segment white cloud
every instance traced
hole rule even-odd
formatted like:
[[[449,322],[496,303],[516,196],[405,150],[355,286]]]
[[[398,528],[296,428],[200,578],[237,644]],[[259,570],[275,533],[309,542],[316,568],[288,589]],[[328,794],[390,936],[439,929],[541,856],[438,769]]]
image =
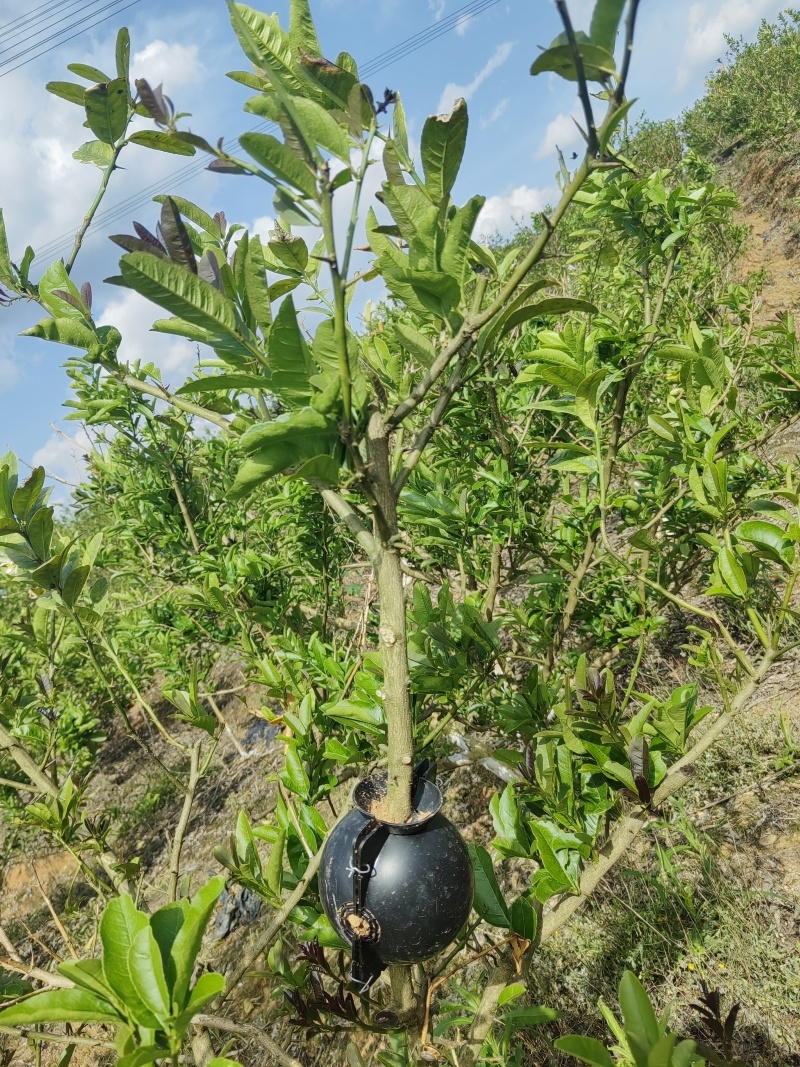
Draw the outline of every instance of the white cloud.
[[[507,61],[516,42],[504,42],[497,46],[494,52],[485,65],[467,85],[459,85],[455,83],[448,83],[443,91],[439,102],[438,113],[445,114],[451,110],[456,100],[462,97],[468,101],[490,75]]]
[[[198,47],[194,45],[187,46],[179,43],[169,44],[159,38],[147,44],[142,50],[133,54],[131,65],[132,76],[145,79],[153,86],[163,83],[168,94],[173,87],[190,83],[196,80],[205,69],[198,58]]]
[[[511,98],[504,98],[496,105],[489,117],[481,118],[480,123],[481,129],[485,129],[494,124],[505,113]]]
[[[433,12],[435,22],[440,21],[443,16],[446,5],[446,0],[428,0],[429,9]]]
[[[150,325],[158,318],[167,317],[157,307],[135,292],[127,291],[107,304],[97,320],[99,324],[112,324],[120,330],[123,339],[119,352],[120,360],[129,363],[140,361],[144,363],[152,362],[159,367],[164,383],[173,387],[183,384],[197,359],[197,345],[170,335],[151,332]]]
[[[275,219],[270,216],[262,216],[255,219],[250,229],[250,233],[256,234],[260,237],[262,244],[266,244],[271,239],[270,235],[270,231],[274,230],[275,226]]]
[[[574,121],[581,112],[577,104],[572,113],[562,113],[556,116],[548,125],[535,154],[537,160],[549,157],[555,153],[557,148],[563,150],[580,140],[580,133]]]
[[[488,238],[496,234],[509,237],[519,223],[526,224],[533,213],[540,211],[552,200],[557,190],[550,188],[539,189],[521,185],[504,196],[496,195],[488,198],[479,216],[476,227],[477,235]]]
[[[474,16],[470,14],[461,14],[456,22],[455,29],[456,35],[460,37],[464,36],[473,20]]]
[[[694,2],[689,8],[687,33],[684,42],[681,64],[678,69],[675,82],[675,91],[682,91],[689,82],[693,69],[723,55],[726,49],[725,35],[737,36],[752,26],[774,6],[773,0],[724,0],[715,5],[714,10],[709,10],[709,3]]]
[[[44,466],[48,479],[56,479],[75,486],[83,480],[87,467],[87,459],[92,450],[92,443],[84,427],[72,428],[69,434],[60,431],[54,426],[55,431],[40,449],[36,451],[32,458],[32,466]],[[56,491],[55,496],[59,498],[67,495]]]

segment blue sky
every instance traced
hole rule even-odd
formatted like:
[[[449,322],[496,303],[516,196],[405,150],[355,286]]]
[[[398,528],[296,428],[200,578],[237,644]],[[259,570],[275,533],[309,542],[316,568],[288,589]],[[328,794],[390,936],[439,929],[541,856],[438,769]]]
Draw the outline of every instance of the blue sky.
[[[132,30],[132,75],[162,83],[180,110],[193,113],[186,126],[210,139],[234,136],[256,124],[240,107],[250,92],[224,77],[226,71],[248,68],[230,29],[223,0],[140,0],[127,12],[3,77],[4,24],[41,5],[41,0],[0,0],[0,91],[4,100],[0,149],[0,205],[4,210],[12,257],[18,260],[27,243],[38,249],[63,241],[50,258],[68,254],[70,239],[94,194],[100,171],[72,160],[71,152],[88,137],[79,109],[44,92],[45,81],[71,79],[65,64],[84,61],[106,69],[113,66],[113,36],[123,20]],[[552,0],[502,0],[475,18],[461,18],[455,29],[370,78],[377,96],[386,85],[402,93],[413,139],[428,114],[446,109],[458,95],[469,99],[470,136],[455,199],[481,193],[489,198],[482,219],[484,230],[510,232],[515,218],[523,219],[553,198],[556,148],[578,148],[572,87],[550,76],[532,79],[527,72],[539,45],[547,45],[559,30]],[[74,280],[93,282],[95,318],[118,325],[124,335],[122,356],[155,360],[169,383],[179,385],[193,363],[193,349],[179,340],[148,334],[148,306],[134,295],[101,284],[115,269],[118,249],[108,241],[108,233],[129,232],[134,218],[153,229],[159,205],[151,203],[126,209],[125,202],[153,184],[159,192],[174,192],[264,233],[271,226],[271,197],[259,182],[200,173],[186,177],[184,160],[132,147],[123,162],[126,169],[114,175],[104,212],[120,205],[120,218],[95,227],[73,271]],[[702,92],[704,77],[724,53],[724,32],[752,37],[762,17],[773,18],[786,4],[763,0],[642,0],[630,89],[650,118],[674,116]],[[0,453],[10,447],[27,463],[44,463],[51,475],[75,482],[87,440],[79,424],[63,421],[69,381],[61,365],[69,350],[16,335],[40,317],[35,306],[0,307]],[[455,13],[466,0],[311,0],[319,36],[328,57],[347,49],[362,65],[416,33]],[[586,26],[592,4],[587,0],[572,0],[570,8],[576,27]],[[282,18],[286,18],[289,0],[272,0]]]

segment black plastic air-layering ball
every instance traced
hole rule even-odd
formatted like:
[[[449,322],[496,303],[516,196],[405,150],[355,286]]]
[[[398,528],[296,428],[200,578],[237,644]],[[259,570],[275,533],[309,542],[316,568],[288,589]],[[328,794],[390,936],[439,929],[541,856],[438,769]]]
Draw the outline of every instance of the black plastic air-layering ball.
[[[361,780],[353,790],[354,809],[336,826],[326,842],[319,876],[320,896],[325,913],[339,935],[353,947],[352,980],[366,989],[388,964],[410,964],[429,959],[449,944],[467,921],[472,906],[474,882],[470,855],[457,829],[440,812],[443,796],[435,784],[421,776],[415,780],[411,818],[404,824],[391,823],[386,812],[387,777],[384,772]]]

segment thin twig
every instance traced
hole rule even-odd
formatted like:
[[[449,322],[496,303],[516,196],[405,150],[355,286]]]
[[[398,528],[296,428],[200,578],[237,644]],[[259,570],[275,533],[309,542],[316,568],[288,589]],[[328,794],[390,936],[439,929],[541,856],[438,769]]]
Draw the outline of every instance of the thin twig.
[[[301,1063],[282,1049],[261,1027],[239,1022],[219,1016],[201,1014],[194,1017],[194,1023],[208,1029],[219,1030],[237,1035],[245,1039],[256,1043],[284,1067],[304,1067]]]
[[[598,136],[582,58],[565,0],[555,0],[558,12],[564,26],[565,32],[572,54],[578,85],[578,90],[587,127],[587,154],[593,157],[597,155],[599,147]]]
[[[173,901],[177,900],[181,853],[191,814],[192,807],[198,783],[200,779],[199,763],[200,757],[200,747],[199,743],[190,749],[190,768],[189,777],[181,813],[172,844],[170,859],[169,900]]]
[[[74,945],[55,910],[49,897],[45,891],[36,869],[35,865],[32,861],[29,865],[41,894],[58,930],[73,959],[79,959]]]

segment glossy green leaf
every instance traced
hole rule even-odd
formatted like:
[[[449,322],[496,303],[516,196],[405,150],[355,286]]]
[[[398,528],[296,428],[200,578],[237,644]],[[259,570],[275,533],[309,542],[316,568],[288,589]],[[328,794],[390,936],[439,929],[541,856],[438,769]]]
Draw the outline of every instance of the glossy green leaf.
[[[762,554],[778,563],[790,563],[793,553],[791,542],[782,528],[776,524],[765,520],[746,520],[736,530],[737,538],[749,542]]]
[[[247,431],[241,440],[241,447],[250,457],[241,465],[229,494],[230,499],[240,499],[249,494],[258,485],[279,473],[322,454],[329,453],[340,439],[335,419],[320,413],[311,408],[303,408],[295,412],[289,413],[269,422],[259,424]]]
[[[213,878],[189,900],[183,923],[177,933],[172,946],[171,954],[175,969],[175,980],[173,988],[173,1001],[181,1008],[187,1003],[191,978],[194,971],[196,960],[208,922],[218,899],[225,885],[225,879],[218,876]]]
[[[288,38],[292,51],[297,52],[299,48],[313,56],[321,56],[322,54],[316,30],[309,6],[308,0],[291,0]]]
[[[111,1001],[113,994],[104,980],[102,963],[101,959],[89,959],[85,960],[68,960],[60,962],[57,968],[58,972],[75,983],[75,985],[87,990],[103,999]]]
[[[555,1048],[584,1062],[599,1067],[614,1067],[614,1062],[607,1048],[598,1039],[576,1035],[570,1035],[557,1039],[554,1043]]]
[[[377,706],[365,706],[349,700],[342,700],[332,705],[323,707],[323,714],[344,726],[360,730],[368,734],[380,737],[385,735],[385,722],[381,708]]]
[[[41,1023],[53,1023],[66,1022],[76,1024],[91,1022],[118,1024],[123,1021],[110,1002],[85,989],[79,988],[59,989],[38,993],[23,1002],[0,1011],[0,1026],[30,1026]]]
[[[507,928],[510,923],[510,914],[499,886],[491,858],[483,847],[468,842],[467,847],[471,857],[475,881],[475,887],[473,905],[475,911],[485,921],[494,926]]]
[[[590,41],[613,55],[620,20],[628,0],[596,0],[589,32]]]
[[[188,143],[167,132],[158,130],[135,131],[128,139],[129,142],[154,150],[176,155],[191,156],[195,154],[195,147]]]
[[[517,982],[506,986],[502,991],[498,999],[498,1006],[504,1006],[525,993],[526,987],[523,983]]]
[[[72,318],[43,319],[34,326],[22,332],[22,336],[32,336],[87,350],[97,344],[97,338],[92,329],[83,323]]]
[[[513,902],[510,911],[510,929],[518,936],[533,943],[536,939],[539,925],[539,910],[523,895]]]
[[[208,331],[215,341],[227,344],[229,350],[240,353],[247,358],[252,358],[252,352],[240,338],[234,306],[210,284],[182,267],[147,253],[136,252],[123,256],[120,262],[121,280],[107,279],[114,284],[121,284],[135,290],[172,314]]]
[[[307,405],[311,396],[310,378],[316,370],[311,360],[307,346],[300,330],[292,297],[288,297],[281,305],[270,331],[269,360],[272,373],[271,388],[287,408],[299,408]]]
[[[216,241],[222,240],[222,234],[219,223],[203,209],[182,197],[170,195],[171,199],[177,208],[180,214],[203,230]],[[167,198],[166,194],[159,194],[153,198],[156,203],[163,204]]]
[[[717,557],[720,574],[725,585],[734,596],[740,599],[746,598],[748,587],[744,571],[734,552],[723,546]]]
[[[576,81],[577,76],[570,44],[560,44],[551,47],[542,52],[532,65],[530,71],[531,75],[553,72],[567,80]],[[616,72],[613,55],[605,48],[584,41],[577,44],[583,63],[584,73],[588,81],[604,82]]]
[[[118,141],[125,131],[128,119],[129,90],[127,82],[121,79],[116,79],[107,83],[102,82],[86,90],[84,102],[88,126],[98,139],[107,144],[112,145]]]
[[[228,0],[231,22],[243,51],[255,66],[264,72],[277,91],[301,96],[306,94],[308,84],[300,80],[295,72],[294,59],[288,35],[282,29],[276,15],[267,15],[242,4]]]
[[[140,1000],[152,1014],[164,1024],[170,1015],[170,997],[165,978],[160,948],[148,923],[134,935],[129,950],[128,959],[131,981]]]
[[[485,202],[485,196],[474,196],[462,207],[457,210],[454,217],[449,220],[442,250],[440,262],[443,271],[453,276],[462,288],[470,276],[469,267],[470,259],[469,255],[472,234],[480,212]]]
[[[50,81],[45,85],[46,90],[52,94],[67,101],[81,106],[85,106],[85,98],[86,88],[78,84],[60,81]]]
[[[250,310],[257,326],[261,329],[262,335],[266,338],[269,333],[272,322],[271,304],[266,279],[266,270],[260,238],[256,234],[249,238],[244,277],[245,289]]]
[[[503,319],[500,336],[505,335],[518,325],[535,318],[564,314],[568,312],[584,312],[590,314],[596,314],[598,310],[595,305],[585,299],[566,297],[555,297],[545,299],[534,304],[526,304],[513,311]]]
[[[350,151],[351,143],[347,132],[325,108],[313,100],[297,97],[292,100],[292,114],[305,140],[322,148],[346,164],[350,163]]]
[[[660,1037],[657,1019],[651,1003],[639,979],[630,971],[626,970],[620,982],[619,991],[619,1001],[626,1033],[635,1038],[646,1048],[653,1047]]]
[[[127,27],[121,27],[118,32],[115,45],[115,57],[117,77],[127,84],[130,78],[130,35]]]
[[[313,199],[316,194],[316,177],[305,161],[286,145],[270,134],[249,132],[241,135],[240,142],[245,151],[268,173],[273,176],[280,182],[296,188],[303,196]]]
[[[463,157],[468,129],[467,105],[464,99],[459,99],[448,116],[430,116],[424,124],[421,139],[421,157],[427,191],[436,205],[449,196],[457,177]]]
[[[109,76],[98,68],[88,64],[80,63],[68,64],[67,69],[78,76],[83,78],[92,83],[107,83],[111,80]]]
[[[130,950],[137,935],[144,929],[149,929],[147,917],[136,909],[130,896],[124,894],[108,902],[100,922],[100,935],[103,948],[103,971],[104,979],[135,1022],[146,1027],[157,1028],[160,1022],[139,996],[131,971]]]

